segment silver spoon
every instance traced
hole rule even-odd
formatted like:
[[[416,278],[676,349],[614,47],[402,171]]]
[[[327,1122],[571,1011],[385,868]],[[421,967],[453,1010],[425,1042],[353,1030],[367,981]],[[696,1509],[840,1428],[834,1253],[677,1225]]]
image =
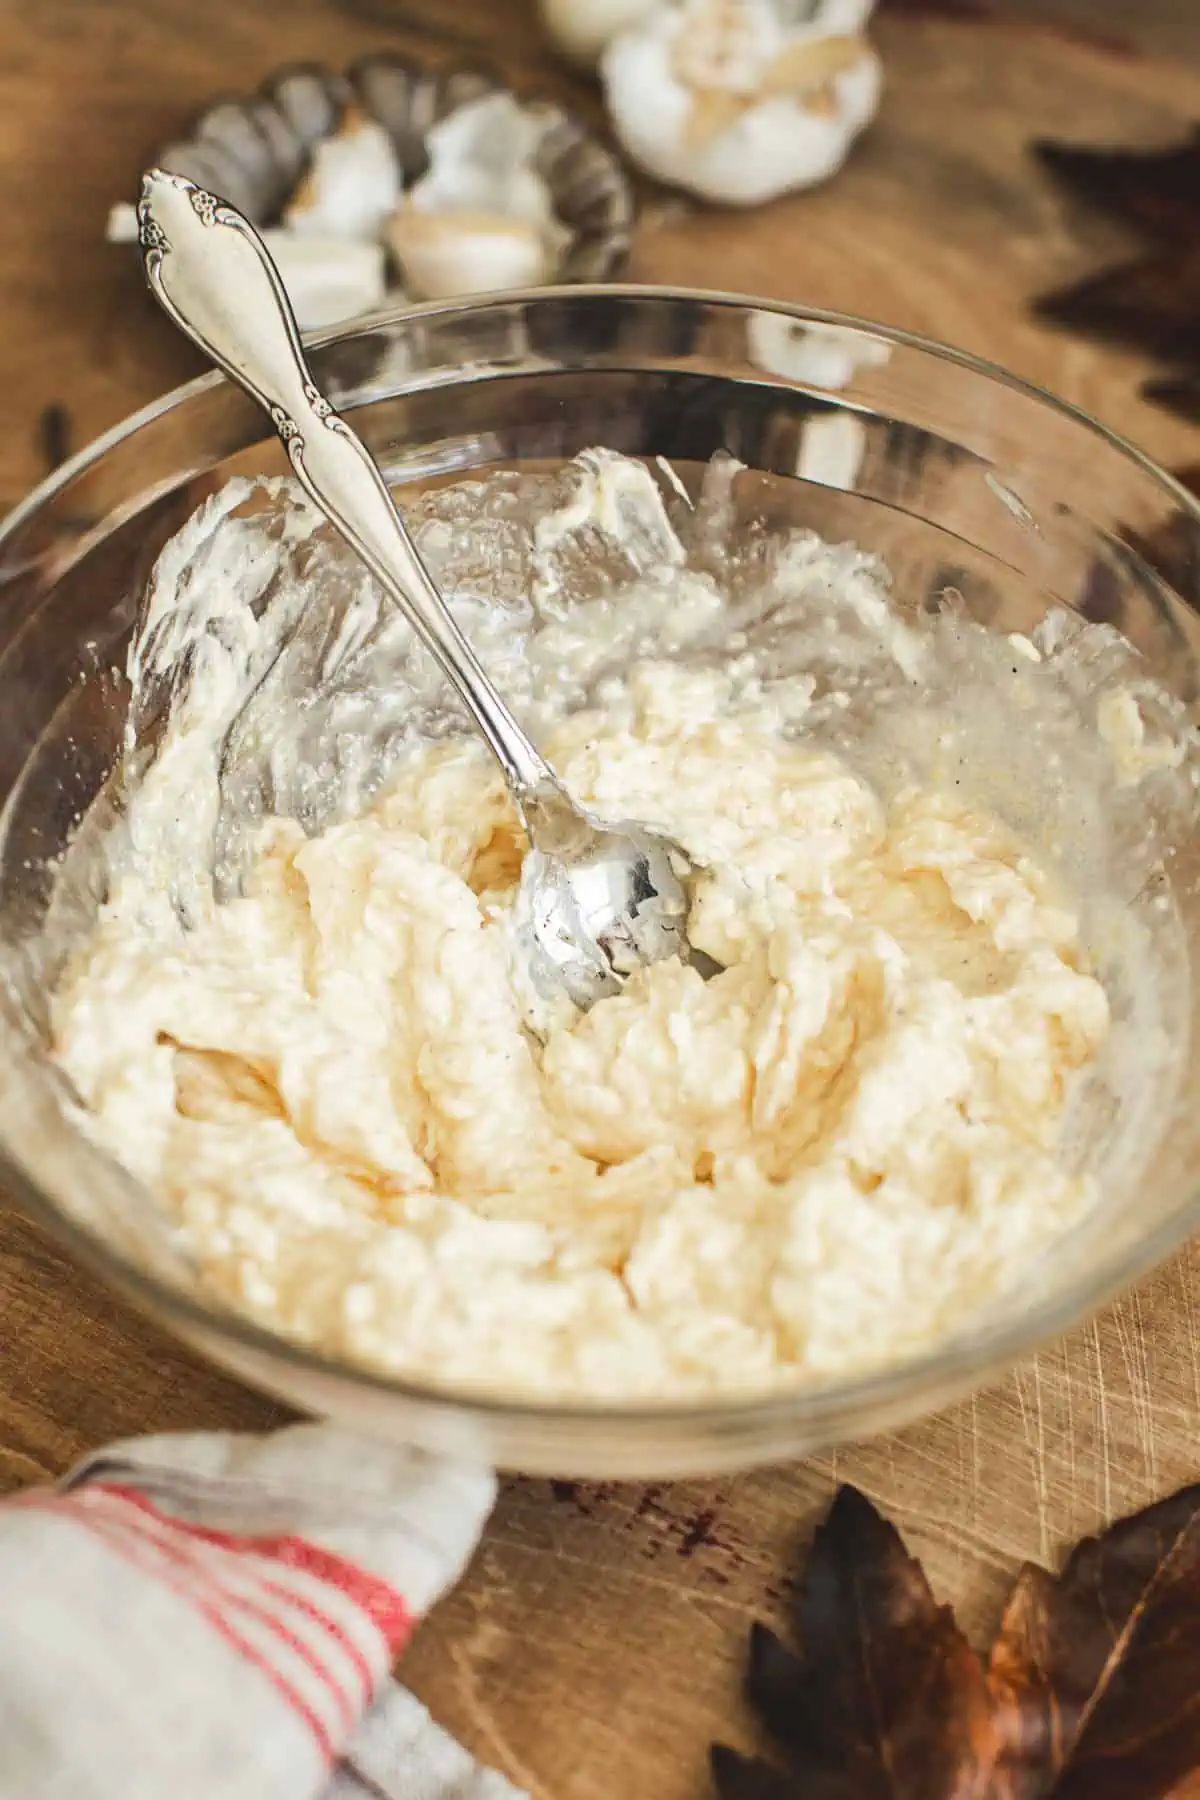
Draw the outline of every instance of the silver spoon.
[[[458,693],[503,771],[532,846],[523,866],[518,911],[528,976],[537,995],[552,1002],[563,990],[581,1009],[618,990],[639,966],[677,955],[711,973],[714,965],[686,941],[688,857],[675,842],[633,822],[601,823],[577,805],[513,718],[453,619],[423,562],[370,453],[318,389],[305,360],[294,316],[270,254],[249,221],[233,207],[182,178],[156,169],[144,175],[138,210],[140,246],[151,291],[179,328],[268,411],[301,485],[410,621]]]

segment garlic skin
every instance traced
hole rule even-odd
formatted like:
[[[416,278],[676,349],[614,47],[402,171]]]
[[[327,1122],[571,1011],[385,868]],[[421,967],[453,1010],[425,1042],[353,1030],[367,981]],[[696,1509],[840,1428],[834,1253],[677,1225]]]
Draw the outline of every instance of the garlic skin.
[[[284,212],[282,225],[295,235],[368,241],[378,239],[383,224],[400,201],[401,172],[393,141],[384,127],[355,107],[349,107],[337,131],[316,144],[308,171]]]
[[[858,33],[870,8],[869,0],[827,0],[814,19],[802,25],[787,24],[778,0],[684,0],[658,11],[612,40],[600,60],[605,96],[617,135],[632,159],[659,180],[730,206],[752,206],[826,179],[842,165],[854,140],[878,110],[882,68],[873,50]]]
[[[510,93],[498,92],[458,108],[427,133],[430,167],[386,224],[386,238],[409,292],[426,299],[537,284],[552,277],[571,235],[555,216],[550,188],[535,166],[543,127]]]
[[[389,296],[386,281],[383,245],[335,236],[316,237],[278,228],[262,231],[262,237],[276,265],[302,332],[329,327],[381,306]]]
[[[607,44],[620,32],[640,21],[661,4],[663,0],[540,0],[541,21],[551,43],[564,59],[580,69],[593,70]]]

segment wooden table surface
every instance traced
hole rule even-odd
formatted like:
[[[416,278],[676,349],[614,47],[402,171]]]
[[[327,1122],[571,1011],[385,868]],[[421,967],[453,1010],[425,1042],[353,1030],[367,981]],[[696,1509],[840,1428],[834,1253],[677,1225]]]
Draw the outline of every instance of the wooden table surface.
[[[510,1480],[469,1575],[421,1632],[404,1672],[443,1721],[542,1800],[680,1800],[708,1793],[703,1749],[713,1734],[747,1735],[737,1696],[739,1659],[750,1619],[781,1614],[790,1559],[837,1481],[853,1479],[896,1519],[970,1629],[986,1633],[1020,1559],[1052,1559],[1065,1541],[1200,1474],[1200,1352],[1196,1324],[1200,1252],[1191,1248],[1106,1312],[978,1397],[893,1437],[794,1466],[708,1483],[625,1487]],[[908,1],[876,24],[889,82],[881,119],[844,174],[827,188],[740,218],[649,195],[632,268],[636,278],[736,287],[876,316],[974,349],[1058,390],[1169,461],[1197,461],[1198,434],[1138,400],[1139,360],[1048,333],[1026,316],[1027,298],[1123,247],[1114,230],[1069,212],[1032,166],[1024,147],[1036,135],[1159,143],[1200,117],[1200,32],[1193,0],[1148,0],[1138,25],[1123,0]],[[44,408],[65,403],[77,446],[197,366],[144,296],[129,256],[101,242],[108,204],[130,195],[142,160],[213,94],[251,86],[279,62],[310,58],[346,63],[367,49],[402,48],[434,59],[481,52],[519,82],[596,104],[546,53],[528,0],[153,0],[0,0],[0,386],[7,400],[0,449],[0,509],[45,473]],[[57,1474],[82,1451],[120,1433],[209,1426],[266,1427],[282,1416],[273,1405],[199,1365],[85,1276],[0,1202],[0,1490]]]

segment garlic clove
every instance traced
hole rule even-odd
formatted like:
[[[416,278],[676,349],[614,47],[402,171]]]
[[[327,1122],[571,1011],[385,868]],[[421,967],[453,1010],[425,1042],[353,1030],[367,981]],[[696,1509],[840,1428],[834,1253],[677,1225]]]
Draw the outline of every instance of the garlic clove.
[[[139,239],[139,226],[136,209],[131,203],[116,203],[110,209],[106,225],[106,238],[109,243],[120,244],[136,244]]]
[[[429,169],[412,189],[409,197],[413,205],[425,211],[474,210],[514,216],[534,225],[550,226],[554,220],[551,191],[534,164],[545,127],[509,93],[499,91],[456,109],[429,131],[427,138]]]
[[[310,331],[340,323],[382,305],[387,297],[383,245],[334,236],[318,237],[276,228],[262,232],[263,240],[273,257],[302,331]]]
[[[349,107],[336,133],[315,144],[309,169],[284,212],[283,225],[293,233],[321,238],[376,239],[384,222],[398,204],[401,188],[401,172],[391,137],[384,127],[355,107]]]
[[[539,0],[542,24],[552,44],[567,61],[582,69],[594,69],[603,50],[617,33],[638,22],[664,0]]]
[[[385,237],[410,289],[425,299],[539,284],[555,274],[571,235],[555,216],[550,188],[535,164],[548,121],[523,108],[509,92],[495,92],[459,107],[428,132],[429,168],[388,222]]]
[[[437,299],[541,284],[552,274],[556,258],[544,232],[526,220],[501,213],[472,210],[432,212],[411,204],[396,211],[386,227],[386,240],[402,272],[406,290],[421,299]]]

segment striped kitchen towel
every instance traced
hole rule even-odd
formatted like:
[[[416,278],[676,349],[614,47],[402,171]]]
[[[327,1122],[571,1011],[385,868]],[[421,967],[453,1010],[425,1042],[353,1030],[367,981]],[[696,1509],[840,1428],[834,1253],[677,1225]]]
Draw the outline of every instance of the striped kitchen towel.
[[[0,1504],[0,1800],[520,1800],[504,1776],[482,1769],[391,1676],[392,1665],[424,1612],[461,1573],[494,1501],[495,1478],[486,1470],[351,1436],[328,1425],[300,1425],[266,1436],[216,1434],[165,1436],[118,1444],[88,1459],[59,1489],[31,1489]]]

